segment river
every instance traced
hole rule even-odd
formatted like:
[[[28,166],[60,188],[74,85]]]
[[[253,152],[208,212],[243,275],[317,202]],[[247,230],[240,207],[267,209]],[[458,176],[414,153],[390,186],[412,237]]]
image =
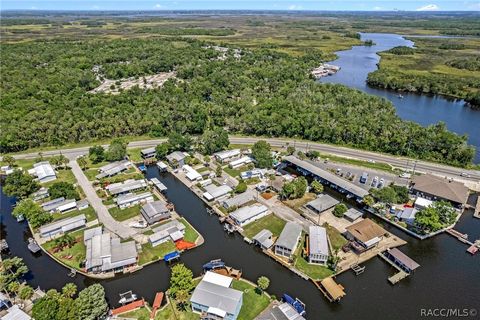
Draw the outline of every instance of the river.
[[[442,307],[461,308],[479,307],[478,298],[480,291],[480,256],[471,256],[465,252],[466,246],[449,236],[444,234],[429,240],[418,241],[389,226],[384,226],[410,243],[400,249],[414,259],[421,265],[414,275],[391,287],[386,278],[395,271],[377,257],[365,263],[366,271],[356,278],[350,270],[336,278],[346,289],[347,296],[338,304],[329,304],[312,284],[298,277],[253,247],[245,243],[240,235],[226,235],[216,217],[208,215],[205,204],[191,191],[171,174],[160,174],[156,167],[148,167],[147,178],[158,177],[168,188],[166,195],[175,205],[176,210],[189,221],[205,237],[205,244],[182,255],[181,261],[194,271],[195,276],[201,274],[201,264],[215,258],[221,258],[229,265],[242,269],[244,277],[254,281],[261,275],[267,275],[271,280],[270,292],[278,296],[286,292],[298,297],[307,304],[307,319],[390,319],[399,320],[419,318],[421,308],[438,308]],[[2,194],[0,204],[2,223],[2,238],[5,237],[10,245],[12,254],[23,258],[31,271],[27,277],[31,285],[45,288],[61,288],[66,282],[74,282],[81,288],[95,282],[82,276],[78,276],[72,279],[67,276],[68,271],[44,254],[34,257],[26,248],[29,232],[25,223],[18,223],[10,216],[14,200]],[[168,289],[169,269],[164,261],[149,266],[131,275],[122,276],[99,282],[104,286],[110,303],[116,305],[118,293],[131,290],[152,302],[155,292]],[[474,219],[471,212],[466,212],[459,223],[457,229],[470,235],[472,240],[480,237],[480,219]]]
[[[448,129],[462,135],[467,133],[469,144],[473,145],[476,149],[475,163],[480,163],[480,110],[475,110],[466,106],[463,100],[450,99],[446,97],[412,93],[402,93],[404,99],[398,99],[398,92],[374,88],[367,85],[366,80],[369,73],[376,70],[380,57],[377,53],[398,46],[411,46],[415,43],[399,35],[393,34],[371,33],[361,33],[361,40],[372,40],[376,44],[372,46],[355,46],[348,50],[336,52],[338,58],[330,63],[340,66],[341,70],[332,76],[321,78],[322,82],[338,83],[361,90],[367,93],[376,95],[390,100],[394,105],[398,114],[402,119],[414,121],[424,126],[437,123],[442,120],[447,125]]]

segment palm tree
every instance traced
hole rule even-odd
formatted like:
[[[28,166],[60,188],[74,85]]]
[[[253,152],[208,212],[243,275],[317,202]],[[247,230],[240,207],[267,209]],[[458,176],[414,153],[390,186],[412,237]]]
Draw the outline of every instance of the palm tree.
[[[69,163],[69,159],[62,154],[61,153],[58,157],[59,163],[62,167],[64,169],[66,169],[66,165]]]
[[[3,160],[9,167],[13,167],[15,165],[15,161],[16,161],[14,157],[9,155],[5,155],[4,157],[3,155]]]
[[[83,170],[86,170],[87,165],[87,161],[85,157],[86,156],[82,156],[77,159],[78,164],[82,167]]]
[[[71,298],[76,294],[77,290],[77,286],[73,283],[67,283],[62,289],[62,294],[66,297]]]

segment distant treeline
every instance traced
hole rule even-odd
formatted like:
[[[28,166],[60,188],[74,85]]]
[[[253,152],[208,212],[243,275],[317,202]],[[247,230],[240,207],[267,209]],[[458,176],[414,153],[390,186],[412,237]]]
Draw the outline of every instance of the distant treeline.
[[[200,35],[221,36],[226,36],[235,34],[235,30],[230,28],[219,28],[215,29],[197,28],[171,28],[165,27],[153,26],[151,27],[143,27],[138,30],[138,32],[145,33],[156,33],[164,35],[179,35],[177,36],[186,35]]]
[[[444,124],[423,127],[415,123],[401,120],[396,114],[395,109],[389,101],[340,85],[315,83],[307,71],[319,63],[319,54],[314,52],[296,57],[266,49],[244,51],[240,59],[233,57],[233,53],[228,53],[225,61],[213,59],[221,54],[205,47],[205,42],[180,38],[163,39],[141,39],[64,42],[36,42],[2,45],[1,83],[0,152],[13,152],[35,147],[52,146],[130,135],[166,136],[174,131],[182,133],[201,134],[208,128],[222,127],[233,133],[279,137],[294,137],[425,159],[458,165],[468,165],[474,157],[474,149],[466,144],[467,138],[448,131]],[[178,80],[169,80],[162,88],[149,90],[134,88],[115,95],[86,93],[99,84],[92,71],[94,65],[101,65],[108,76],[114,78],[146,75],[175,68]]]

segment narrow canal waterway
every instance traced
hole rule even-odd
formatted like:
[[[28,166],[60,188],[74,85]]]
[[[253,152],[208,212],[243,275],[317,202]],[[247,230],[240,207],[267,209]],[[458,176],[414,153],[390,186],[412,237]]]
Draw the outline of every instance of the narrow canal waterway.
[[[175,205],[177,211],[189,220],[192,225],[204,236],[205,242],[202,246],[182,255],[181,260],[197,275],[201,273],[201,264],[215,258],[222,258],[229,265],[242,269],[245,278],[255,281],[261,275],[267,275],[271,280],[269,291],[278,296],[286,292],[298,297],[307,304],[307,319],[390,319],[399,320],[420,318],[420,309],[445,307],[458,308],[479,308],[480,280],[480,256],[473,257],[465,252],[466,246],[447,235],[441,235],[432,239],[420,242],[386,225],[386,228],[410,242],[400,249],[422,265],[414,275],[392,287],[386,279],[394,271],[377,257],[366,263],[366,272],[356,278],[350,270],[338,277],[338,282],[344,285],[347,295],[339,304],[329,304],[312,284],[296,276],[245,242],[238,235],[230,236],[225,234],[216,216],[209,216],[204,203],[191,191],[171,174],[160,174],[156,167],[148,167],[147,178],[157,177],[168,187],[167,196]],[[95,281],[79,276],[72,279],[67,276],[68,270],[62,267],[44,254],[34,257],[26,248],[29,232],[25,223],[18,223],[10,216],[14,200],[2,194],[0,204],[2,238],[6,238],[11,248],[12,254],[23,258],[30,269],[29,282],[34,286],[38,285],[45,289],[52,288],[61,288],[66,282],[74,282],[81,288]],[[163,261],[149,266],[136,273],[100,282],[105,288],[110,304],[116,305],[118,293],[131,290],[152,302],[155,292],[168,289],[169,269]],[[480,237],[480,219],[474,219],[469,211],[460,220],[457,229],[470,235],[472,240]]]
[[[476,147],[475,163],[480,163],[480,110],[475,110],[466,106],[463,100],[450,99],[440,96],[410,93],[402,93],[403,99],[398,99],[398,93],[393,91],[374,88],[367,85],[366,80],[369,73],[376,70],[380,57],[377,53],[398,46],[411,46],[415,43],[399,35],[393,34],[371,33],[361,33],[361,40],[372,40],[376,44],[372,46],[355,46],[351,49],[337,52],[338,58],[330,63],[341,67],[340,71],[334,75],[320,79],[323,82],[338,83],[361,90],[367,93],[376,95],[389,100],[395,105],[398,114],[402,119],[414,121],[424,126],[437,123],[441,121],[445,122],[449,130],[461,134],[468,134],[468,143]]]

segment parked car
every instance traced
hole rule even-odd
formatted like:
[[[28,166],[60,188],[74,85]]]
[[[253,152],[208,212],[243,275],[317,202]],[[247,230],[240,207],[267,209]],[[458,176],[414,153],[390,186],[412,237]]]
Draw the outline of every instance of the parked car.
[[[371,183],[372,188],[373,187],[376,187],[378,183],[378,176],[375,176]]]
[[[365,184],[367,182],[368,178],[368,173],[364,172],[360,178],[360,180],[359,178],[360,183]]]
[[[384,178],[381,178],[377,186],[379,188],[383,187],[385,183],[385,182]]]

